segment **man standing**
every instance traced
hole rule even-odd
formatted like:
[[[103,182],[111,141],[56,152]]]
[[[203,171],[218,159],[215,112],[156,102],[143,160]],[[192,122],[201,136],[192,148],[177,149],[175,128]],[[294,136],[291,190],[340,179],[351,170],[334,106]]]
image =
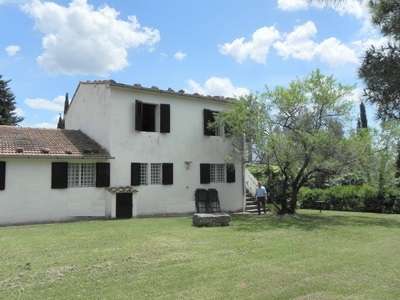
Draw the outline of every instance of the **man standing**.
[[[257,202],[258,213],[260,216],[261,210],[260,206],[262,203],[263,210],[266,215],[265,200],[266,202],[267,191],[265,187],[260,184],[262,183],[258,182],[258,185],[256,189],[255,195]]]

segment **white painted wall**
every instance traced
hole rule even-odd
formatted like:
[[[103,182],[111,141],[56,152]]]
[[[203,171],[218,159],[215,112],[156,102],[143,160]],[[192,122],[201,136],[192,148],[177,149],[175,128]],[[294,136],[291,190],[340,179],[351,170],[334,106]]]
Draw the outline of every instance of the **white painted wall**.
[[[51,189],[51,166],[52,160],[42,159],[14,158],[16,159],[0,159],[6,162],[6,186],[5,190],[0,191],[0,225],[16,224],[21,223],[48,222],[68,220],[78,217],[104,217],[106,198],[109,197],[109,192],[104,188],[83,188]],[[74,161],[70,160],[64,162],[94,162],[84,160]]]
[[[244,206],[241,167],[239,163],[235,164],[236,174],[236,183],[222,183],[200,184],[200,163],[225,163],[225,158],[231,151],[231,143],[223,137],[211,136],[203,136],[203,108],[219,111],[225,108],[226,103],[221,101],[208,100],[156,92],[151,92],[116,86],[102,88],[95,84],[80,84],[66,118],[66,129],[80,129],[108,149],[115,159],[111,160],[111,186],[130,186],[130,166],[132,162],[149,163],[174,163],[174,185],[159,185],[137,186],[138,193],[133,196],[135,215],[165,214],[195,212],[195,189],[200,188],[216,188],[219,192],[221,209],[225,211],[242,211]],[[170,104],[171,112],[171,133],[147,132],[141,132],[135,131],[135,100],[153,104]],[[101,119],[106,120],[99,126],[88,126],[85,121],[86,110],[91,111],[90,115],[101,114]],[[110,197],[106,205],[107,215],[115,216],[115,197]],[[104,103],[109,109],[97,111],[99,103]],[[101,123],[98,117],[93,116],[94,121]],[[106,94],[101,96],[100,91]],[[76,112],[79,117],[73,116]],[[185,161],[191,162],[188,166]]]

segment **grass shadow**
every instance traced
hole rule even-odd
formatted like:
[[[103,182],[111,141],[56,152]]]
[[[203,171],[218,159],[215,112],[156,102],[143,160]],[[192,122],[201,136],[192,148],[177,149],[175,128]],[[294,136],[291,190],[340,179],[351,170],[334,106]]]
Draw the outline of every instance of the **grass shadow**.
[[[368,227],[370,226],[388,228],[400,228],[400,215],[387,215],[366,213],[332,212],[325,212],[321,213],[313,211],[300,211],[299,213],[293,216],[286,215],[282,216],[270,213],[258,215],[256,214],[233,214],[231,224],[235,230],[242,231],[252,231],[252,232],[276,229],[288,228],[294,228],[306,231],[318,230],[331,227],[344,226],[357,226]]]

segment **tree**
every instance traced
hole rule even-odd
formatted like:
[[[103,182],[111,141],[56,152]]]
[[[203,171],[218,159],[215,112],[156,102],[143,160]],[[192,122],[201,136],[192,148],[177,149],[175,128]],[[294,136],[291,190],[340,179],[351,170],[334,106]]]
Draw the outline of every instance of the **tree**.
[[[16,107],[15,97],[8,86],[8,85],[11,80],[6,81],[2,79],[2,75],[0,75],[0,125],[6,125],[15,126],[25,118],[17,116],[15,111]]]
[[[349,120],[348,115],[353,104],[345,98],[351,94],[353,87],[339,84],[333,78],[322,75],[317,69],[304,79],[298,79],[289,83],[289,87],[276,87],[272,90],[267,88],[266,92],[257,97],[253,95],[234,101],[229,110],[218,113],[214,127],[223,124],[228,124],[237,140],[247,141],[243,137],[245,130],[254,134],[251,147],[253,153],[257,153],[261,163],[278,166],[282,178],[279,186],[270,187],[276,196],[276,204],[279,208],[279,212],[283,214],[296,212],[298,190],[319,173],[336,173],[347,163],[347,155],[343,132],[343,124]],[[257,107],[255,114],[250,113]],[[250,107],[248,99],[252,99]],[[250,127],[243,125],[247,123]],[[247,148],[243,146],[240,150]]]
[[[66,94],[64,104],[64,113],[62,117],[60,113],[58,124],[57,127],[59,129],[65,129],[65,116],[69,108],[69,97],[67,92]]]
[[[360,118],[358,119],[358,123],[357,128],[360,129],[367,129],[368,127],[368,122],[367,117],[366,110],[365,106],[363,102],[361,102],[360,105]]]
[[[373,24],[380,28],[383,35],[389,38],[389,42],[385,45],[378,48],[373,46],[365,53],[362,63],[359,69],[359,76],[364,82],[366,86],[364,98],[368,102],[377,106],[377,114],[380,119],[384,121],[390,119],[400,119],[400,75],[398,71],[400,67],[400,2],[391,0],[382,0],[372,1],[369,2],[371,10]]]

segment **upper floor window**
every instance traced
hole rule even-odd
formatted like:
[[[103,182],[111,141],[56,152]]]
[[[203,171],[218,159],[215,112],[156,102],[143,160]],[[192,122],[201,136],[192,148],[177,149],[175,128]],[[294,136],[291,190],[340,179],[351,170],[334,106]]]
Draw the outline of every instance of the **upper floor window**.
[[[135,130],[140,131],[153,132],[170,133],[170,104],[159,104],[143,103],[142,101],[136,100],[135,105]]]
[[[223,136],[224,134],[224,126],[221,126],[213,128],[209,128],[209,124],[214,122],[215,120],[215,114],[219,112],[217,111],[213,111],[208,109],[204,109],[203,112],[204,131],[204,135],[211,136]]]

